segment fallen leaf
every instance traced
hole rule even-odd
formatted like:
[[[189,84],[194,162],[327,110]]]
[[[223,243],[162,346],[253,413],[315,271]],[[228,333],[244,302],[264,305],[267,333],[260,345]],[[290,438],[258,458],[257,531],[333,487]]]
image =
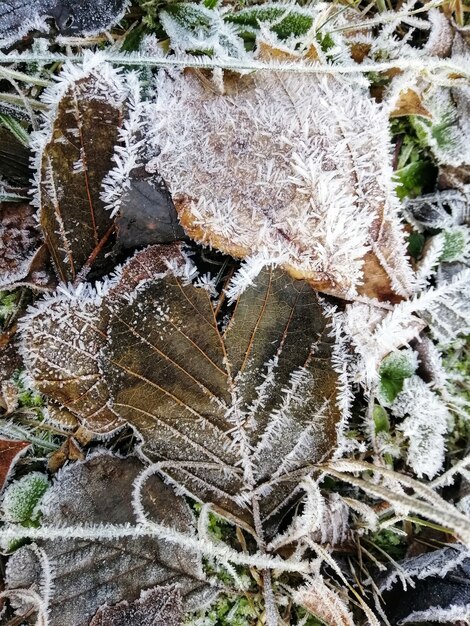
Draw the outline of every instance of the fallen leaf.
[[[178,244],[164,246],[151,246],[137,253],[119,270],[116,278],[100,294],[90,286],[81,286],[74,290],[63,290],[37,301],[22,319],[20,335],[24,365],[37,390],[47,397],[49,419],[68,429],[74,429],[80,424],[93,433],[109,433],[123,426],[124,422],[109,406],[109,391],[98,366],[98,356],[106,341],[109,313],[108,307],[124,298],[141,283],[167,271],[171,264],[184,264],[187,260]],[[103,302],[104,293],[107,307]]]
[[[131,603],[125,601],[110,607],[106,606],[99,609],[89,626],[180,626],[182,621],[182,604],[180,590],[175,584],[164,587],[157,587],[141,592],[140,598]]]
[[[184,231],[178,222],[177,214],[170,195],[163,181],[153,174],[147,174],[143,167],[133,169],[131,174],[130,185],[121,198],[119,214],[116,220],[117,240],[117,247],[123,249],[135,248],[155,244],[168,243],[185,238]]]
[[[191,285],[170,272],[166,277],[142,283],[128,298],[116,303],[111,316],[108,345],[102,351],[101,368],[112,394],[114,410],[135,428],[143,440],[142,452],[149,458],[160,463],[162,473],[186,492],[205,502],[211,503],[253,525],[253,511],[259,504],[261,520],[269,527],[275,526],[286,504],[291,501],[300,477],[311,472],[314,464],[330,454],[335,445],[339,411],[336,405],[337,375],[332,365],[328,323],[314,290],[304,281],[296,281],[280,270],[264,270],[239,299],[226,333],[220,333],[208,291]]]
[[[98,367],[97,357],[106,340],[106,319],[101,310],[102,299],[91,288],[80,290],[56,294],[39,301],[21,320],[21,340],[24,362],[37,390],[46,395],[52,404],[49,408],[50,418],[67,427],[75,427],[74,418],[95,433],[110,433],[125,423],[108,407],[109,393]]]
[[[410,88],[405,91],[402,91],[395,102],[395,107],[390,114],[390,117],[398,117],[412,115],[419,115],[427,118],[432,119],[432,114],[423,106],[420,94]]]
[[[8,290],[19,286],[26,285],[42,290],[47,290],[53,287],[55,282],[48,266],[48,255],[42,241],[35,217],[33,207],[26,203],[5,202],[0,204],[0,289]]]
[[[395,569],[379,577],[378,584],[384,603],[384,610],[392,626],[399,624],[438,622],[452,623],[468,615],[470,608],[470,552],[461,546],[450,546],[448,547],[407,559],[399,563],[401,570],[407,578],[412,580],[413,584],[404,589]]]
[[[383,299],[406,296],[412,292],[413,280],[398,214],[398,200],[390,185],[391,165],[387,112],[372,100],[367,90],[335,78],[308,74],[261,72],[241,77],[226,76],[222,94],[193,71],[170,76],[160,72],[154,114],[154,157],[146,166],[161,175],[170,189],[182,226],[191,238],[239,258],[258,259],[279,263],[294,277],[309,280],[316,289],[345,298],[360,294]]]
[[[93,268],[95,278],[112,270],[112,260],[106,260],[106,254],[112,248],[111,236],[114,230],[114,222],[100,197],[100,187],[104,177],[112,167],[112,159],[122,117],[126,94],[120,77],[106,65],[102,65],[89,71],[84,70],[81,77],[65,83],[67,87],[56,105],[48,137],[38,155],[40,167],[39,194],[41,226],[58,275],[62,282],[73,282],[86,275]]]
[[[0,439],[0,492],[4,488],[6,481],[20,455],[25,453],[26,449],[30,446],[30,443],[25,441],[20,441]]]
[[[84,460],[85,456],[72,436],[67,438],[60,448],[54,452],[48,457],[47,466],[49,472],[53,474],[57,472],[67,461],[73,461]]]
[[[48,31],[49,27],[44,18],[54,17],[60,34],[96,34],[110,27],[121,19],[127,4],[127,0],[84,0],[79,3],[69,0],[35,0],[33,4],[24,0],[11,0],[0,3],[0,47],[10,46],[32,30]]]
[[[356,626],[352,615],[344,602],[337,593],[326,584],[321,576],[317,576],[307,585],[295,593],[294,598],[296,602],[304,607],[311,613],[320,619],[329,626]]]
[[[181,593],[185,610],[196,608],[201,601],[214,593],[204,580],[200,558],[189,550],[151,537],[111,538],[92,540],[74,539],[50,539],[37,542],[51,568],[53,585],[49,590],[49,626],[87,626],[103,604],[111,605],[125,601],[132,603],[138,599],[142,590],[162,585],[177,584]],[[132,504],[133,483],[143,469],[142,463],[135,457],[122,458],[114,457],[107,451],[93,454],[87,461],[74,463],[61,471],[42,502],[41,526],[68,526],[106,524],[137,524]],[[147,482],[143,500],[151,519],[161,522],[180,531],[190,533],[193,528],[192,514],[184,499],[175,495],[172,489],[155,476]],[[7,590],[36,587],[41,581],[41,563],[34,548],[26,546],[16,551],[9,560],[7,568]],[[33,624],[34,616],[24,619]],[[139,611],[139,601],[133,607]],[[140,626],[141,622],[129,622]]]

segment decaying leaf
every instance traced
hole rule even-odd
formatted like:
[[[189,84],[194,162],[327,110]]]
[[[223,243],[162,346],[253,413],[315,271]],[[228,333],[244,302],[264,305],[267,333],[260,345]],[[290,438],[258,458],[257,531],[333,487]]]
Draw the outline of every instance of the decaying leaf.
[[[95,34],[108,28],[120,20],[127,5],[127,0],[86,0],[78,3],[71,0],[9,0],[0,3],[0,47],[8,46],[14,43],[33,30],[49,31],[45,18],[54,17],[59,31],[63,34]]]
[[[101,367],[112,394],[114,410],[133,425],[142,438],[144,454],[159,463],[159,470],[180,488],[205,502],[210,502],[249,523],[265,521],[268,526],[274,526],[284,507],[298,488],[299,478],[313,470],[313,464],[330,454],[335,445],[339,414],[336,402],[338,377],[332,365],[328,323],[316,294],[306,282],[295,280],[279,269],[265,269],[239,299],[227,330],[221,334],[208,291],[185,283],[182,277],[169,272],[166,277],[144,282],[126,299],[115,304],[108,333],[109,341],[102,353]]]
[[[54,284],[53,278],[50,274],[47,251],[41,240],[40,233],[34,215],[34,209],[29,204],[23,203],[5,202],[0,204],[0,289],[11,289],[20,285],[28,285],[41,290],[50,289]]]
[[[170,585],[163,587],[156,587],[142,592],[140,598],[131,603],[125,601],[113,606],[101,607],[90,623],[90,626],[180,626],[182,618],[182,603],[181,594],[177,585]]]
[[[115,412],[108,407],[109,394],[98,368],[97,357],[106,340],[106,321],[101,311],[102,298],[92,289],[80,288],[76,291],[63,291],[39,301],[22,320],[22,351],[25,365],[38,391],[45,394],[53,404],[49,412],[52,419],[66,426],[73,426],[73,417],[89,429],[97,433],[108,433],[121,426],[123,422]],[[54,404],[60,406],[62,410],[54,410]]]
[[[176,211],[169,193],[163,181],[154,175],[150,175],[141,167],[132,171],[129,188],[121,196],[119,214],[116,221],[117,239],[117,246],[123,249],[134,248],[151,244],[170,243],[176,240],[185,238],[185,234],[178,222]]]
[[[189,550],[149,537],[119,539],[110,535],[109,539],[90,540],[70,539],[51,539],[38,541],[37,548],[26,546],[15,552],[8,562],[7,589],[12,590],[31,587],[43,595],[49,611],[49,626],[87,626],[97,611],[105,604],[109,606],[125,601],[133,604],[135,612],[148,608],[145,591],[156,586],[177,584],[186,610],[193,608],[210,592],[203,578],[200,559]],[[42,525],[63,526],[91,525],[103,523],[116,524],[136,524],[131,502],[133,482],[144,467],[136,457],[120,458],[102,452],[92,456],[85,462],[71,465],[61,471],[42,502]],[[183,532],[191,533],[193,519],[187,504],[159,479],[153,476],[146,486],[144,501],[151,518]],[[23,604],[17,608],[20,613],[29,608]],[[24,620],[34,624],[34,616]]]
[[[405,91],[400,93],[398,99],[395,103],[395,107],[391,113],[391,117],[398,117],[410,115],[420,115],[429,118],[433,117],[431,115],[423,105],[419,93],[411,88]]]
[[[334,78],[305,74],[265,72],[226,80],[222,94],[203,76],[189,71],[182,73],[161,73],[158,80],[154,128],[155,158],[146,166],[159,172],[169,186],[182,225],[190,237],[237,257],[281,263],[294,277],[308,279],[317,289],[344,297],[353,297],[357,292],[382,299],[411,294],[413,282],[397,212],[398,205],[392,186],[387,111],[371,100],[367,91]]]
[[[29,442],[0,439],[0,491],[2,490],[9,475],[16,461],[20,455],[24,453],[29,446]]]
[[[100,198],[101,182],[111,167],[114,149],[123,115],[126,93],[120,76],[105,63],[79,72],[69,68],[69,75],[63,75],[63,81],[49,97],[56,105],[50,129],[40,141],[38,150],[40,222],[59,277],[63,282],[74,282],[82,273],[86,275],[93,265],[94,274],[102,275],[110,271],[113,265],[104,258],[110,248],[110,239],[114,229],[114,223]]]
[[[448,547],[405,560],[400,563],[400,569],[414,584],[404,589],[395,568],[379,580],[379,587],[384,601],[386,614],[392,626],[397,624],[446,623],[467,622],[470,615],[470,553],[461,546],[457,545]]]

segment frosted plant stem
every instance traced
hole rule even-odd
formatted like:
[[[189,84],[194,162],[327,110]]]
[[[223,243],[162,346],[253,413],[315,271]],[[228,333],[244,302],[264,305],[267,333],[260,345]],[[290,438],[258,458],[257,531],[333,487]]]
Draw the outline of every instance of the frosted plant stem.
[[[37,78],[32,76],[3,66],[0,70],[0,76],[5,79],[12,81],[18,81],[36,85],[38,86],[47,87],[51,84],[48,80]],[[0,63],[4,63],[3,57]],[[14,61],[8,61],[9,64]],[[34,54],[29,56],[33,56],[34,61]]]
[[[470,71],[464,59],[460,60],[433,58],[400,58],[391,61],[344,65],[332,65],[308,62],[266,62],[253,59],[245,60],[230,57],[220,58],[208,58],[177,55],[165,57],[136,54],[120,54],[101,52],[101,59],[115,65],[128,66],[155,67],[174,67],[217,68],[245,71],[269,71],[308,74],[340,75],[361,74],[372,72],[385,72],[393,69],[410,70],[425,74],[429,77],[434,72],[443,72],[448,75],[455,74],[462,78],[470,79]],[[5,64],[34,62],[45,63],[82,63],[86,55],[79,54],[72,56],[54,53],[37,54],[29,53],[11,54],[0,54],[0,65]],[[50,84],[40,79],[27,78],[36,84]]]
[[[271,573],[269,569],[265,569],[261,572],[263,579],[263,592],[265,603],[266,625],[269,626],[279,626],[279,615],[276,607],[276,603],[272,587]],[[264,533],[261,520],[258,497],[253,493],[252,502],[254,524],[258,540],[258,547],[260,554],[266,554],[266,546],[264,538]]]

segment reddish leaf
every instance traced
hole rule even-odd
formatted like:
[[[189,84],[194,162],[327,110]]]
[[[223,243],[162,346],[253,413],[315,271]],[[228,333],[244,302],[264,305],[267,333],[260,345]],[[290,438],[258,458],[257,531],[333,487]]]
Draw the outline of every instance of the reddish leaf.
[[[9,475],[19,456],[23,454],[30,445],[30,443],[25,441],[20,441],[0,439],[0,490],[3,489]]]

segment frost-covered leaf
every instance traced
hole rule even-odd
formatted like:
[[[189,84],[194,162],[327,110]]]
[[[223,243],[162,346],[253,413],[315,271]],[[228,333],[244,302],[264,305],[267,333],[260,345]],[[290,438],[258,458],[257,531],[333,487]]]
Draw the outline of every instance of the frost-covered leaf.
[[[98,292],[90,288],[80,288],[76,291],[60,291],[37,302],[22,320],[21,342],[24,361],[29,375],[32,379],[37,390],[46,395],[49,400],[63,408],[68,409],[66,413],[50,408],[50,417],[69,426],[71,417],[76,419],[90,430],[97,433],[111,432],[124,423],[108,406],[109,393],[98,367],[98,354],[106,340],[106,319],[101,310],[102,299]]]
[[[87,626],[99,608],[105,604],[112,605],[125,601],[132,603],[140,597],[141,591],[161,585],[178,584],[185,608],[196,608],[208,590],[203,575],[199,558],[189,550],[146,536],[121,538],[111,536],[107,539],[87,540],[70,538],[41,540],[34,546],[26,546],[15,552],[9,561],[7,571],[7,586],[9,590],[32,587],[40,592],[49,611],[49,626]],[[106,524],[136,524],[131,502],[133,483],[144,467],[136,457],[118,458],[103,452],[94,455],[85,462],[71,465],[61,471],[42,502],[42,526],[68,526]],[[151,518],[183,532],[192,533],[193,519],[187,504],[159,479],[153,476],[146,484],[144,502]],[[34,624],[34,616],[29,616],[26,621]],[[23,604],[19,610],[28,608]]]
[[[126,92],[123,80],[109,65],[102,64],[85,70],[68,68],[59,85],[48,97],[56,106],[51,122],[51,126],[38,141],[39,147],[37,159],[39,183],[38,199],[40,206],[40,221],[57,273],[63,282],[73,282],[79,277],[81,272],[85,274],[93,267],[94,273],[103,275],[113,268],[105,258],[110,249],[110,237],[115,226],[100,196],[102,180],[111,168],[114,149],[123,115]]]
[[[445,404],[419,376],[412,376],[404,379],[402,391],[398,395],[391,408],[393,413],[397,418],[406,416],[400,427],[408,441],[407,462],[419,478],[425,475],[432,479],[440,470],[444,462],[445,442],[445,436],[450,424],[450,414]]]
[[[335,445],[340,412],[336,406],[338,376],[333,368],[328,323],[315,293],[307,283],[295,280],[279,270],[265,269],[237,301],[235,311],[224,334],[220,333],[208,291],[189,285],[176,275],[145,282],[126,300],[122,299],[114,308],[109,331],[109,343],[103,351],[102,370],[112,393],[114,410],[133,425],[142,438],[144,455],[159,463],[159,470],[184,491],[253,523],[253,512],[259,507],[261,520],[274,524],[284,505],[298,488],[298,478],[312,471],[312,465],[330,454]]]
[[[157,170],[168,185],[182,224],[189,236],[202,243],[211,245],[236,257],[252,259],[260,265],[268,261],[280,263],[295,277],[308,279],[317,288],[343,297],[361,293],[382,298],[392,298],[410,293],[412,281],[397,213],[397,201],[392,187],[387,114],[362,87],[354,86],[333,78],[320,78],[316,75],[266,72],[225,81],[223,94],[193,72],[171,74],[161,72],[158,79],[153,142],[156,155],[147,168]]]
[[[398,624],[443,623],[450,624],[461,620],[465,622],[470,614],[470,555],[468,551],[458,546],[448,547],[399,562],[400,571],[413,581],[413,586],[408,585],[405,590],[399,580],[399,572],[395,570],[381,577],[379,586],[385,605],[385,612],[392,626]]]
[[[297,592],[294,597],[295,601],[305,607],[311,613],[320,619],[329,626],[355,626],[352,614],[344,602],[338,594],[326,584],[322,577],[319,574],[312,582]]]
[[[91,626],[180,626],[182,618],[182,603],[181,594],[177,585],[168,585],[143,591],[138,599],[131,603],[125,601],[113,606],[101,607],[90,623]]]
[[[106,341],[109,317],[109,307],[114,302],[126,297],[141,283],[167,271],[171,264],[184,264],[188,262],[179,244],[164,246],[150,246],[134,255],[118,272],[111,283],[97,284],[95,288],[84,284],[75,289],[67,289],[61,286],[56,293],[37,301],[21,320],[21,349],[27,372],[37,390],[47,396],[49,418],[67,428],[73,427],[80,423],[93,433],[103,434],[112,432],[125,423],[109,406],[109,391],[98,366],[98,356]]]
[[[34,210],[29,204],[13,202],[5,202],[0,204],[1,219],[0,224],[0,289],[11,289],[20,285],[28,285],[43,290],[53,287],[54,280],[49,271],[47,250],[43,245],[37,223],[34,214]]]
[[[29,473],[14,481],[6,488],[1,505],[1,518],[3,522],[24,523],[35,522],[39,515],[38,504],[46,492],[49,487],[49,481],[47,476],[39,472],[29,472]]]
[[[306,34],[312,28],[316,11],[291,4],[281,3],[263,3],[262,5],[249,7],[226,15],[225,20],[230,23],[237,25],[241,32],[246,31],[256,32],[262,26],[271,30],[281,39],[287,39],[291,37],[299,37]]]
[[[31,444],[26,441],[21,441],[0,439],[0,490],[2,490],[13,467],[19,456],[23,454],[29,446]]]
[[[242,58],[246,56],[243,41],[237,34],[235,28],[223,20],[217,8],[212,10],[201,4],[181,2],[168,3],[159,15],[161,23],[170,39],[173,50],[189,52],[202,52],[221,57]]]
[[[46,17],[54,17],[59,32],[63,34],[95,34],[110,27],[121,19],[128,4],[127,0],[82,0],[78,2],[71,0],[9,0],[0,2],[0,47],[5,47],[14,43],[33,30],[49,31]]]

